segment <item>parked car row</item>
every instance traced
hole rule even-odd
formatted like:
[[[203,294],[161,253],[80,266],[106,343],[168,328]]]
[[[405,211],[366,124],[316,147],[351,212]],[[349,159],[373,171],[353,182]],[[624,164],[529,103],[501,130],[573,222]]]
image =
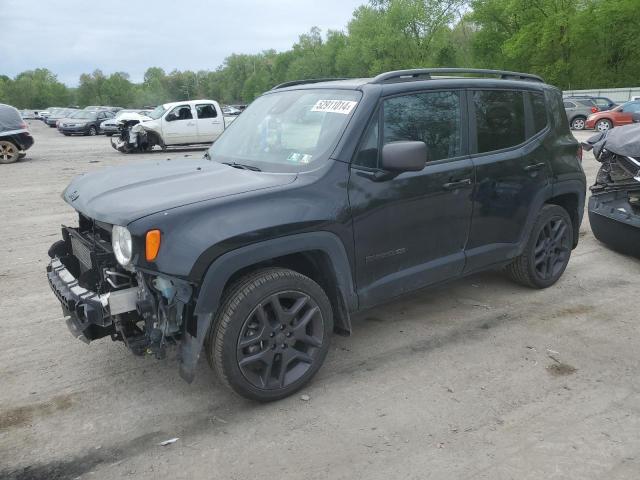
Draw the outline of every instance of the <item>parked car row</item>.
[[[563,100],[564,106],[570,126],[574,130],[593,129],[603,132],[615,127],[633,123],[640,122],[640,99],[634,99],[621,105],[618,105],[610,99],[606,97],[581,96],[575,95],[564,97]]]

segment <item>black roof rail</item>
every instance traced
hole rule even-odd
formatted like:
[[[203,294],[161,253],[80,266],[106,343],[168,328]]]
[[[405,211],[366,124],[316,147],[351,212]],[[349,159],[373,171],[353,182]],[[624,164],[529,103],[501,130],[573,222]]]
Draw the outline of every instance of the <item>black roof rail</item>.
[[[431,75],[436,75],[451,74],[455,75],[464,74],[489,75],[498,76],[502,79],[509,80],[522,80],[535,81],[544,83],[543,79],[537,75],[515,72],[499,70],[478,69],[456,68],[427,68],[425,69],[413,69],[393,71],[380,74],[375,77],[370,83],[376,84],[389,83],[395,79],[410,78],[418,79],[420,77],[425,77],[425,79],[431,79]]]
[[[316,83],[328,81],[347,80],[349,78],[317,78],[315,79],[297,80],[285,82],[275,86],[270,90],[273,90],[299,85]]]

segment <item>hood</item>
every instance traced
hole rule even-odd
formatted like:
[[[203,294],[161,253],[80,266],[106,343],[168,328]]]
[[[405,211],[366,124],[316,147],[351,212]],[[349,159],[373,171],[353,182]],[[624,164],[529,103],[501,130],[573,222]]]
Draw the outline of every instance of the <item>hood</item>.
[[[202,201],[289,184],[295,180],[297,174],[280,174],[256,172],[239,169],[215,162],[203,159],[186,161],[155,161],[121,167],[108,167],[95,172],[76,177],[63,192],[63,199],[81,213],[90,218],[111,224],[124,225],[148,215],[173,208]]]

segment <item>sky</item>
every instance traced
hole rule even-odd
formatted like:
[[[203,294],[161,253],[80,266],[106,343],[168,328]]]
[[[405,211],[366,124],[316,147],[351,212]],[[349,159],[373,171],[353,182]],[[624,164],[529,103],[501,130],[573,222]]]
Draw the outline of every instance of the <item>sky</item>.
[[[121,70],[129,73],[132,81],[141,82],[146,69],[153,65],[167,70],[215,70],[230,53],[256,53],[267,49],[288,50],[301,34],[318,25],[324,33],[328,29],[344,30],[354,10],[367,0],[136,0],[0,0],[0,75],[14,76],[22,71],[43,67],[57,74],[59,80],[70,86],[76,86],[80,73],[89,73],[98,68],[106,74]]]

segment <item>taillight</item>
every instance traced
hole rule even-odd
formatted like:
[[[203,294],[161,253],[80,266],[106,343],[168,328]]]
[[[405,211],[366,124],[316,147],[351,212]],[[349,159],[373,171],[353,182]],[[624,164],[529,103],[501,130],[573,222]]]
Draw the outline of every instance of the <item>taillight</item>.
[[[599,108],[597,107],[592,107],[591,109],[591,113],[597,113],[599,112]]]
[[[20,124],[20,129],[28,129],[28,126],[26,122],[24,121],[23,120]]]
[[[577,156],[578,160],[582,163],[583,157],[583,148],[582,146],[578,146],[577,152]]]

